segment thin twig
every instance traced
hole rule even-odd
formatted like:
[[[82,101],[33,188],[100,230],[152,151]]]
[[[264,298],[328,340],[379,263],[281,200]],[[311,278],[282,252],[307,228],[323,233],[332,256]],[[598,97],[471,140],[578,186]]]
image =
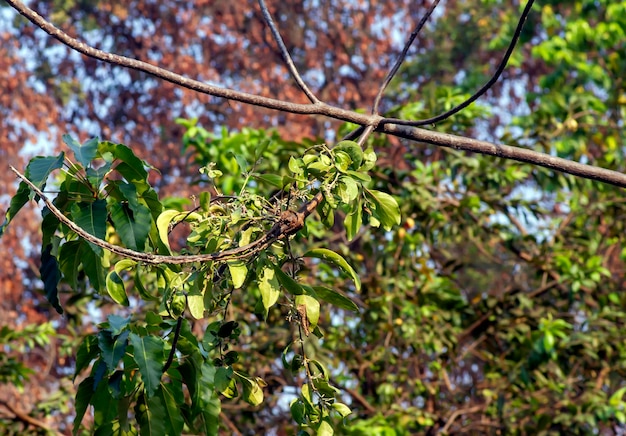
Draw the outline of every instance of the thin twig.
[[[468,106],[480,97],[495,84],[504,70],[521,34],[523,26],[531,10],[534,0],[529,0],[524,9],[514,33],[514,35],[509,45],[505,54],[492,78],[482,87],[475,93],[465,101],[451,109],[437,116],[422,120],[417,120],[411,121],[392,118],[385,118],[380,123],[392,123],[400,125],[413,126],[419,126],[430,125],[440,121],[444,120],[457,113]]]
[[[241,436],[241,433],[242,434],[230,419],[227,415],[222,412],[221,411],[219,416],[222,423],[223,422],[229,430],[230,430],[232,435],[237,436]]]
[[[447,433],[450,428],[454,422],[459,416],[469,414],[480,412],[483,408],[482,404],[463,409],[458,409],[453,412],[446,421],[446,423],[439,433]]]
[[[409,50],[415,39],[441,0],[434,0],[426,14],[422,18],[411,34],[397,60],[383,82],[375,98],[372,111],[374,115],[378,114],[379,105],[385,90],[403,63]]]
[[[368,125],[360,136],[357,142],[360,147],[363,148],[363,147],[371,133],[374,131],[374,126],[369,126]]]
[[[256,254],[268,247],[280,238],[292,235],[302,229],[305,219],[312,213],[323,198],[321,193],[316,194],[309,202],[303,204],[298,211],[288,210],[282,212],[280,217],[274,225],[267,233],[257,240],[244,246],[213,253],[194,255],[177,255],[171,256],[140,252],[126,248],[117,246],[88,233],[63,214],[45,195],[42,191],[15,168],[10,165],[10,169],[38,195],[53,214],[58,219],[78,235],[87,241],[121,256],[147,264],[155,265],[160,264],[186,264],[198,262],[219,261],[238,259]]]
[[[335,378],[331,378],[331,383],[338,388],[345,391],[355,400],[362,405],[369,414],[374,415],[378,413],[378,410],[373,406],[369,402],[364,396],[360,394],[357,389],[353,389],[345,386],[341,386]]]
[[[294,79],[299,87],[313,104],[320,104],[321,102],[313,93],[304,82],[296,67],[282,38],[278,30],[266,5],[264,0],[258,0],[259,5],[263,16],[278,46],[279,50],[288,69]]]
[[[28,426],[32,426],[43,430],[47,432],[59,436],[63,434],[56,430],[51,428],[45,423],[33,417],[28,414],[21,411],[11,405],[8,401],[0,400],[0,405],[4,406],[10,413],[14,415],[15,419],[22,422]]]

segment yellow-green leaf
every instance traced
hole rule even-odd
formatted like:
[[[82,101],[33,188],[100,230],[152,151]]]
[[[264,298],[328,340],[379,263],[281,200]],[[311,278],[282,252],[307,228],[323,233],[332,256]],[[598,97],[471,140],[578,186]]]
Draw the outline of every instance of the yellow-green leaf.
[[[265,315],[267,316],[268,311],[277,301],[280,295],[280,284],[273,267],[267,265],[263,267],[258,284],[264,309],[265,309]]]
[[[128,306],[129,302],[127,296],[124,283],[123,281],[116,271],[111,271],[106,278],[106,285],[107,291],[113,300],[119,304],[124,306]]]
[[[247,274],[248,270],[246,265],[240,260],[233,261],[229,261],[228,266],[231,276],[235,290],[242,287],[245,281]]]

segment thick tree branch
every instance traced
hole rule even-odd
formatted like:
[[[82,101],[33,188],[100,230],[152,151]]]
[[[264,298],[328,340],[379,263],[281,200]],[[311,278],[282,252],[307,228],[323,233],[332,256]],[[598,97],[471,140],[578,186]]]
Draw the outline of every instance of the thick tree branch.
[[[491,155],[544,167],[553,170],[626,188],[626,175],[615,171],[582,164],[531,150],[481,141],[454,135],[441,133],[399,124],[408,122],[403,120],[385,119],[377,115],[362,114],[329,105],[325,103],[313,104],[297,104],[214,86],[190,79],[151,64],[122,56],[107,53],[89,46],[71,37],[48,22],[38,14],[27,7],[20,0],[5,0],[26,18],[55,38],[69,47],[83,54],[111,64],[142,71],[183,87],[207,94],[261,107],[292,113],[310,115],[320,115],[365,126],[373,126],[379,132],[420,142],[483,154]],[[385,124],[379,125],[381,120],[385,120]]]
[[[624,188],[626,187],[626,174],[615,171],[583,164],[528,149],[501,144],[501,145],[469,138],[412,127],[393,124],[386,124],[378,127],[377,131],[408,139],[444,147],[467,151],[514,160],[539,166],[580,177],[603,182]],[[495,167],[493,171],[499,171]]]

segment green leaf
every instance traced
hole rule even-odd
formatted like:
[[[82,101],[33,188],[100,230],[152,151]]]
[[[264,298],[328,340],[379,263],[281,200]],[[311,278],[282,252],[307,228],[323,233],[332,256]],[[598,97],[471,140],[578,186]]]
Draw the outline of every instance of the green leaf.
[[[106,287],[107,291],[113,300],[119,304],[128,307],[129,303],[126,292],[125,285],[122,279],[116,271],[110,271],[106,278]]]
[[[342,199],[344,203],[348,204],[356,200],[359,195],[359,187],[356,181],[350,177],[344,176],[339,179],[340,180],[339,187],[339,194]]]
[[[302,400],[296,398],[291,402],[290,409],[293,418],[296,423],[300,425],[306,423],[306,414],[305,416],[306,411],[305,406]]]
[[[137,364],[143,380],[148,398],[152,397],[155,393],[160,383],[164,362],[164,340],[151,336],[143,337],[131,332],[129,336],[130,343],[133,347],[133,358]]]
[[[122,272],[127,270],[131,270],[134,269],[137,264],[138,263],[134,260],[130,259],[122,259],[116,263],[114,267],[114,271],[119,275],[121,276]]]
[[[159,396],[148,396],[143,393],[139,395],[135,408],[135,413],[140,429],[140,435],[159,436],[168,436],[163,417],[166,416],[166,408]]]
[[[548,352],[552,351],[554,347],[555,343],[555,338],[552,332],[548,331],[547,330],[544,334],[543,341],[543,346],[545,351]]]
[[[59,265],[56,258],[51,253],[52,247],[51,243],[42,250],[40,271],[41,279],[44,284],[44,289],[47,299],[59,314],[63,314],[63,310],[60,305],[58,297],[58,291],[57,287],[61,277],[61,274],[59,269]]]
[[[361,167],[364,155],[362,150],[360,146],[355,142],[345,140],[347,141],[340,141],[333,149],[333,151],[341,151],[346,153],[350,158],[352,162],[349,168],[352,170],[356,170]]]
[[[123,244],[127,247],[134,250],[144,250],[146,241],[151,228],[151,214],[149,209],[145,205],[138,204],[135,211],[131,210],[129,206],[120,203],[116,203],[111,206],[111,218]]]
[[[344,224],[346,231],[346,236],[348,241],[352,241],[357,234],[361,227],[362,223],[362,204],[360,199],[356,199],[358,200],[352,205],[352,208],[345,218]]]
[[[104,330],[99,332],[98,337],[98,345],[101,351],[101,356],[109,371],[116,369],[117,365],[124,355],[126,349],[129,332],[128,330],[123,331],[119,336],[113,336],[109,330]]]
[[[230,153],[235,159],[241,173],[247,173],[248,171],[248,166],[249,166],[244,156],[238,153]]]
[[[159,237],[170,253],[171,253],[171,249],[169,243],[169,237],[168,239],[170,224],[175,223],[183,218],[187,214],[176,210],[169,209],[161,212],[156,221],[156,226],[158,230]]]
[[[53,170],[62,168],[65,155],[62,151],[57,157],[50,156],[48,157],[34,157],[29,163],[25,172],[25,176],[36,186],[42,190],[48,177]]]
[[[288,166],[289,170],[293,173],[297,175],[298,174],[302,174],[303,172],[303,167],[302,169],[303,163],[301,159],[294,158],[293,156],[289,158]]]
[[[143,200],[150,210],[153,218],[155,221],[163,210],[163,206],[161,202],[160,202],[158,198],[158,194],[153,189],[149,189],[141,194],[140,198]]]
[[[332,436],[334,433],[333,427],[331,425],[326,419],[322,420],[317,430],[317,436]]]
[[[263,401],[263,392],[257,381],[246,377],[240,374],[235,372],[235,374],[242,383],[243,389],[243,399],[251,405],[256,406],[260,405]]]
[[[92,287],[98,291],[102,291],[106,288],[105,270],[102,257],[98,256],[91,247],[90,244],[83,243],[79,246],[83,269],[87,276]]]
[[[233,382],[233,370],[231,367],[227,367],[221,366],[216,369],[214,381],[216,390],[224,395],[228,398],[234,398],[237,394],[236,387]]]
[[[86,175],[89,182],[92,186],[97,188],[101,185],[106,175],[111,171],[112,163],[105,163],[104,165],[95,169],[91,167],[86,169]]]
[[[69,147],[74,153],[76,159],[85,169],[89,166],[91,161],[96,157],[98,150],[98,146],[99,142],[98,138],[92,138],[88,140],[84,143],[82,145],[71,136],[67,134],[62,136],[63,140]]]
[[[219,397],[215,391],[213,381],[214,381],[215,369],[214,367],[205,362],[201,367],[200,387],[198,404],[200,408],[203,425],[204,434],[209,435],[218,434],[218,429],[220,420],[219,417],[221,410],[221,403]]]
[[[42,246],[47,246],[45,245],[51,244],[55,234],[60,225],[60,221],[58,219],[55,215],[51,213],[46,205],[42,210],[42,222],[41,226],[42,236]],[[60,209],[62,209],[62,205],[58,204],[58,202],[62,195],[59,195],[55,200],[55,204],[57,207],[61,206]]]
[[[623,387],[614,392],[609,399],[609,405],[616,407],[623,403],[622,399],[624,395],[626,392],[626,387]]]
[[[5,215],[5,219],[0,228],[0,237],[3,235],[7,227],[10,222],[21,209],[29,200],[31,191],[27,184],[22,181],[19,185],[18,190],[11,200],[9,208]]]
[[[245,281],[248,271],[247,265],[240,260],[235,260],[233,261],[229,261],[227,262],[233,283],[234,288],[238,289],[242,287]]]
[[[129,183],[125,183],[120,181],[120,182],[117,186],[120,192],[127,201],[130,208],[134,214],[140,213],[139,209],[141,205],[138,200],[137,189],[135,185]]]
[[[347,310],[355,312],[359,311],[358,307],[352,300],[338,292],[329,288],[321,286],[314,286],[313,288],[318,298],[331,304],[337,307]]]
[[[331,263],[335,265],[351,277],[355,284],[355,287],[357,291],[361,289],[361,283],[360,279],[358,275],[355,271],[347,262],[342,256],[330,250],[322,248],[319,248],[310,250],[303,255],[303,257],[309,257],[318,258]]]
[[[264,174],[256,176],[256,179],[258,179],[264,182],[265,182],[271,186],[280,189],[282,189],[285,185],[283,181],[283,177],[277,174]]]
[[[319,320],[320,310],[320,304],[317,299],[310,295],[297,295],[295,298],[296,307],[304,306],[306,311],[307,318],[309,326],[309,330],[312,330],[316,327]]]
[[[355,179],[357,179],[361,181],[362,182],[369,182],[371,181],[371,177],[366,173],[360,171],[356,171],[348,170],[350,171],[346,171],[346,175],[348,175]]]
[[[196,319],[202,319],[204,316],[204,312],[205,308],[204,303],[204,297],[201,293],[197,292],[187,296],[187,304],[190,312],[192,316]]]
[[[137,157],[130,148],[122,144],[116,144],[108,142],[100,142],[100,152],[102,153],[108,151],[112,153],[115,159],[122,161],[115,168],[127,181],[143,188],[146,186],[145,182],[147,179],[148,174],[145,168],[149,166],[145,162]]]
[[[330,229],[334,225],[334,221],[335,215],[334,210],[326,199],[326,195],[323,201],[318,205],[317,210],[325,227]]]
[[[265,313],[265,317],[267,317],[269,309],[277,302],[280,295],[280,284],[275,271],[271,266],[265,265],[261,272],[258,284]]]
[[[108,384],[104,380],[98,383],[94,377],[94,384],[96,384],[96,388],[91,400],[94,409],[93,413],[94,417],[94,422],[96,427],[102,427],[112,422],[117,414],[117,402],[113,397],[109,391]]]
[[[76,415],[73,422],[73,429],[72,433],[76,435],[81,425],[82,420],[87,409],[88,408],[94,393],[94,379],[90,376],[83,380],[78,387],[75,398],[75,404],[74,406]]]
[[[401,215],[399,206],[396,200],[390,195],[380,191],[365,189],[365,194],[371,203],[373,216],[379,220],[385,230],[389,231],[395,225],[401,224]]]
[[[91,202],[82,202],[73,204],[71,208],[71,213],[73,221],[80,227],[88,233],[100,239],[104,239],[106,236],[106,222],[107,218],[106,201],[101,199]],[[98,256],[102,256],[103,252],[102,248],[91,243],[89,243],[93,250]]]
[[[63,275],[73,289],[78,289],[78,277],[79,267],[82,262],[82,254],[80,248],[84,243],[82,240],[73,240],[62,245],[59,250],[59,265]]]
[[[118,316],[120,315],[110,314],[107,318],[108,328],[107,326],[106,331],[109,331],[114,337],[120,334],[126,329],[130,322],[131,318],[130,316],[126,317]]]
[[[98,345],[98,338],[94,335],[89,335],[84,338],[79,347],[77,351],[76,356],[74,379],[75,380],[76,376],[89,366],[92,361],[96,359],[100,352]]]
[[[184,426],[184,421],[181,412],[181,406],[177,400],[182,402],[184,398],[181,391],[179,395],[175,395],[175,394],[171,387],[162,383],[154,398],[158,398],[163,406],[164,414],[161,416],[167,435],[177,435],[181,434]],[[153,401],[150,398],[148,402]]]
[[[345,404],[340,402],[334,402],[331,407],[336,411],[344,418],[352,413],[351,409]]]
[[[305,293],[305,289],[292,278],[285,274],[278,265],[272,264],[272,266],[276,274],[276,276],[281,284],[290,294],[295,295],[300,295]]]

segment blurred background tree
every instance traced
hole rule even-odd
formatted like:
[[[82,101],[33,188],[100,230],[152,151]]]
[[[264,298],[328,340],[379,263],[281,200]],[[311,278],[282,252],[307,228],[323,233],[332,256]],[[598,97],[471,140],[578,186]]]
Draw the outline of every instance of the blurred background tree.
[[[351,295],[360,306],[359,314],[333,308],[322,313],[323,340],[308,340],[308,354],[325,363],[353,412],[335,431],[347,434],[523,433],[540,434],[620,433],[625,430],[625,386],[624,205],[618,188],[507,161],[379,136],[369,140],[380,156],[370,187],[392,193],[402,208],[403,223],[389,232],[365,227],[352,242],[345,239],[341,218],[336,220],[332,235],[310,223],[309,238],[296,239],[301,246],[325,246],[343,254],[359,273],[363,286],[358,294],[323,265],[310,265],[309,275]],[[0,152],[5,163],[20,167],[26,157],[58,145],[61,133],[72,132],[83,139],[95,135],[125,143],[163,173],[152,181],[162,197],[191,198],[204,188],[194,169],[215,161],[226,175],[238,167],[220,156],[237,149],[250,154],[263,140],[271,137],[274,156],[264,162],[268,169],[285,170],[289,157],[317,141],[336,142],[349,128],[320,118],[282,114],[196,94],[139,73],[105,65],[76,54],[33,27],[7,7],[1,7]],[[624,116],[626,112],[626,5],[617,2],[577,0],[535,4],[519,44],[501,80],[476,104],[433,128],[523,147],[624,172]],[[305,99],[289,78],[254,2],[162,2],[34,1],[30,6],[69,32],[104,50],[146,60],[185,75],[253,93],[301,102]],[[74,368],[73,347],[111,308],[106,299],[72,298],[62,318],[44,300],[36,266],[37,218],[23,215],[1,239],[6,254],[0,267],[1,373],[0,428],[10,435],[50,428],[67,433],[71,427],[73,385],[62,380]],[[378,87],[412,27],[422,16],[429,2],[372,1],[284,2],[269,5],[297,66],[320,99],[350,109],[369,110]],[[520,14],[520,5],[491,0],[445,1],[422,33],[382,104],[384,113],[408,119],[426,118],[454,106],[488,80],[507,46]],[[297,381],[276,361],[292,335],[279,307],[269,313],[266,325],[249,314],[257,297],[250,291],[233,305],[234,316],[248,329],[239,346],[255,358],[245,362],[246,370],[267,380],[265,407],[254,408],[238,401],[223,401],[224,432],[292,434],[295,427],[285,424]],[[16,186],[13,174],[1,172],[0,199],[5,207]],[[236,189],[236,177],[223,190]],[[49,321],[54,329],[34,327]]]

